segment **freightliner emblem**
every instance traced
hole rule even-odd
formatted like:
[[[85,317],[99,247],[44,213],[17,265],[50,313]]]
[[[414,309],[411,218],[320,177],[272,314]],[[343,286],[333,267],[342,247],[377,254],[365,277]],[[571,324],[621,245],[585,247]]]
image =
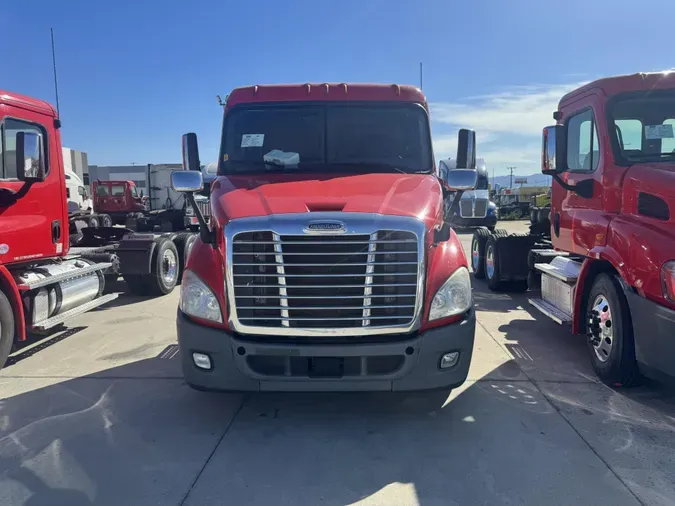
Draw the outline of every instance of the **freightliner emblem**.
[[[344,223],[337,221],[317,221],[313,222],[310,222],[304,230],[304,233],[309,234],[338,234],[345,233],[346,231]]]

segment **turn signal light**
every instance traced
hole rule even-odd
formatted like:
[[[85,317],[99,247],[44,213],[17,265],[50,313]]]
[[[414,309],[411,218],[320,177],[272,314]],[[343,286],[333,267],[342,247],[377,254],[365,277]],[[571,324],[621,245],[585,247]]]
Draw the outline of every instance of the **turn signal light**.
[[[661,276],[663,292],[665,297],[671,301],[675,301],[675,261],[669,261],[664,264],[661,270]]]

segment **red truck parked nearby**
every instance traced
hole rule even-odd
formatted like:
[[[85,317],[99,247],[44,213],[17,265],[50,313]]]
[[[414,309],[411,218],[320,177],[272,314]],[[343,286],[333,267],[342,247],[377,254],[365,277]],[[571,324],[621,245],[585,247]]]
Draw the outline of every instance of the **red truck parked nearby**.
[[[634,384],[642,375],[670,382],[675,376],[675,72],[628,75],[597,80],[565,95],[554,115],[557,125],[545,128],[543,136],[542,172],[553,177],[550,215],[537,219],[528,236],[474,238],[476,264],[484,263],[484,273],[491,288],[500,289],[515,285],[524,288],[522,280],[529,278],[530,288],[541,288],[542,297],[530,299],[531,304],[560,324],[571,323],[573,332],[586,335],[591,362],[598,376],[611,387]]]
[[[210,184],[211,228],[200,218],[200,234],[186,263],[177,322],[184,377],[193,388],[207,390],[406,390],[456,387],[466,380],[473,348],[475,320],[467,262],[459,241],[448,222],[444,200],[476,186],[475,132],[460,130],[456,169],[439,174],[434,164],[427,103],[420,89],[399,85],[307,84],[241,87],[230,93],[225,107],[217,178]],[[184,170],[172,173],[173,189],[190,194],[203,188],[195,135],[186,134],[183,147]]]
[[[123,228],[84,228],[80,248],[70,248],[69,235],[74,224],[68,215],[66,185],[59,128],[60,122],[55,111],[48,103],[13,93],[0,91],[0,368],[4,365],[14,343],[25,340],[28,331],[40,331],[56,327],[68,319],[115,299],[117,294],[104,294],[105,281],[122,275],[131,291],[140,294],[166,294],[173,290],[178,279],[185,248],[189,248],[192,234],[173,234],[162,236],[134,234]]]

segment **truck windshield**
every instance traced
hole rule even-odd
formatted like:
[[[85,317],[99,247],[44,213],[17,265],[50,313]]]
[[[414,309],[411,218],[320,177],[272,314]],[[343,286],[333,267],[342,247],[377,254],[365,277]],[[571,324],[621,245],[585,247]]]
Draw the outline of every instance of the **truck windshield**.
[[[402,172],[406,173],[431,172],[433,168],[430,133],[426,111],[420,106],[413,104],[397,105],[325,104],[300,105],[247,106],[235,108],[227,114],[221,150],[219,173],[224,174],[299,170],[371,172]]]
[[[632,93],[617,97],[611,104],[609,109],[610,125],[613,135],[612,141],[615,157],[618,163],[626,165],[641,162],[675,162],[675,90]]]

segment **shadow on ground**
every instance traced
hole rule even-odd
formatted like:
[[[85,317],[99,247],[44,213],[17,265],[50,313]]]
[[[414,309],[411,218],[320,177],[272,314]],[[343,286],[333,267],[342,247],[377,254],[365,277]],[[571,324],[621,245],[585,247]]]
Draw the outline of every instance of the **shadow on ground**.
[[[181,380],[143,377],[146,371],[175,367],[175,347],[169,347],[156,358],[108,369],[105,378],[98,375],[49,384],[42,378],[27,378],[11,384],[13,394],[0,402],[0,504],[42,506],[177,504],[309,504],[341,505],[361,501],[365,504],[572,504],[634,504],[633,497],[578,436],[532,383],[525,381],[484,381],[468,383],[448,397],[448,392],[397,394],[208,394],[191,391]]]

